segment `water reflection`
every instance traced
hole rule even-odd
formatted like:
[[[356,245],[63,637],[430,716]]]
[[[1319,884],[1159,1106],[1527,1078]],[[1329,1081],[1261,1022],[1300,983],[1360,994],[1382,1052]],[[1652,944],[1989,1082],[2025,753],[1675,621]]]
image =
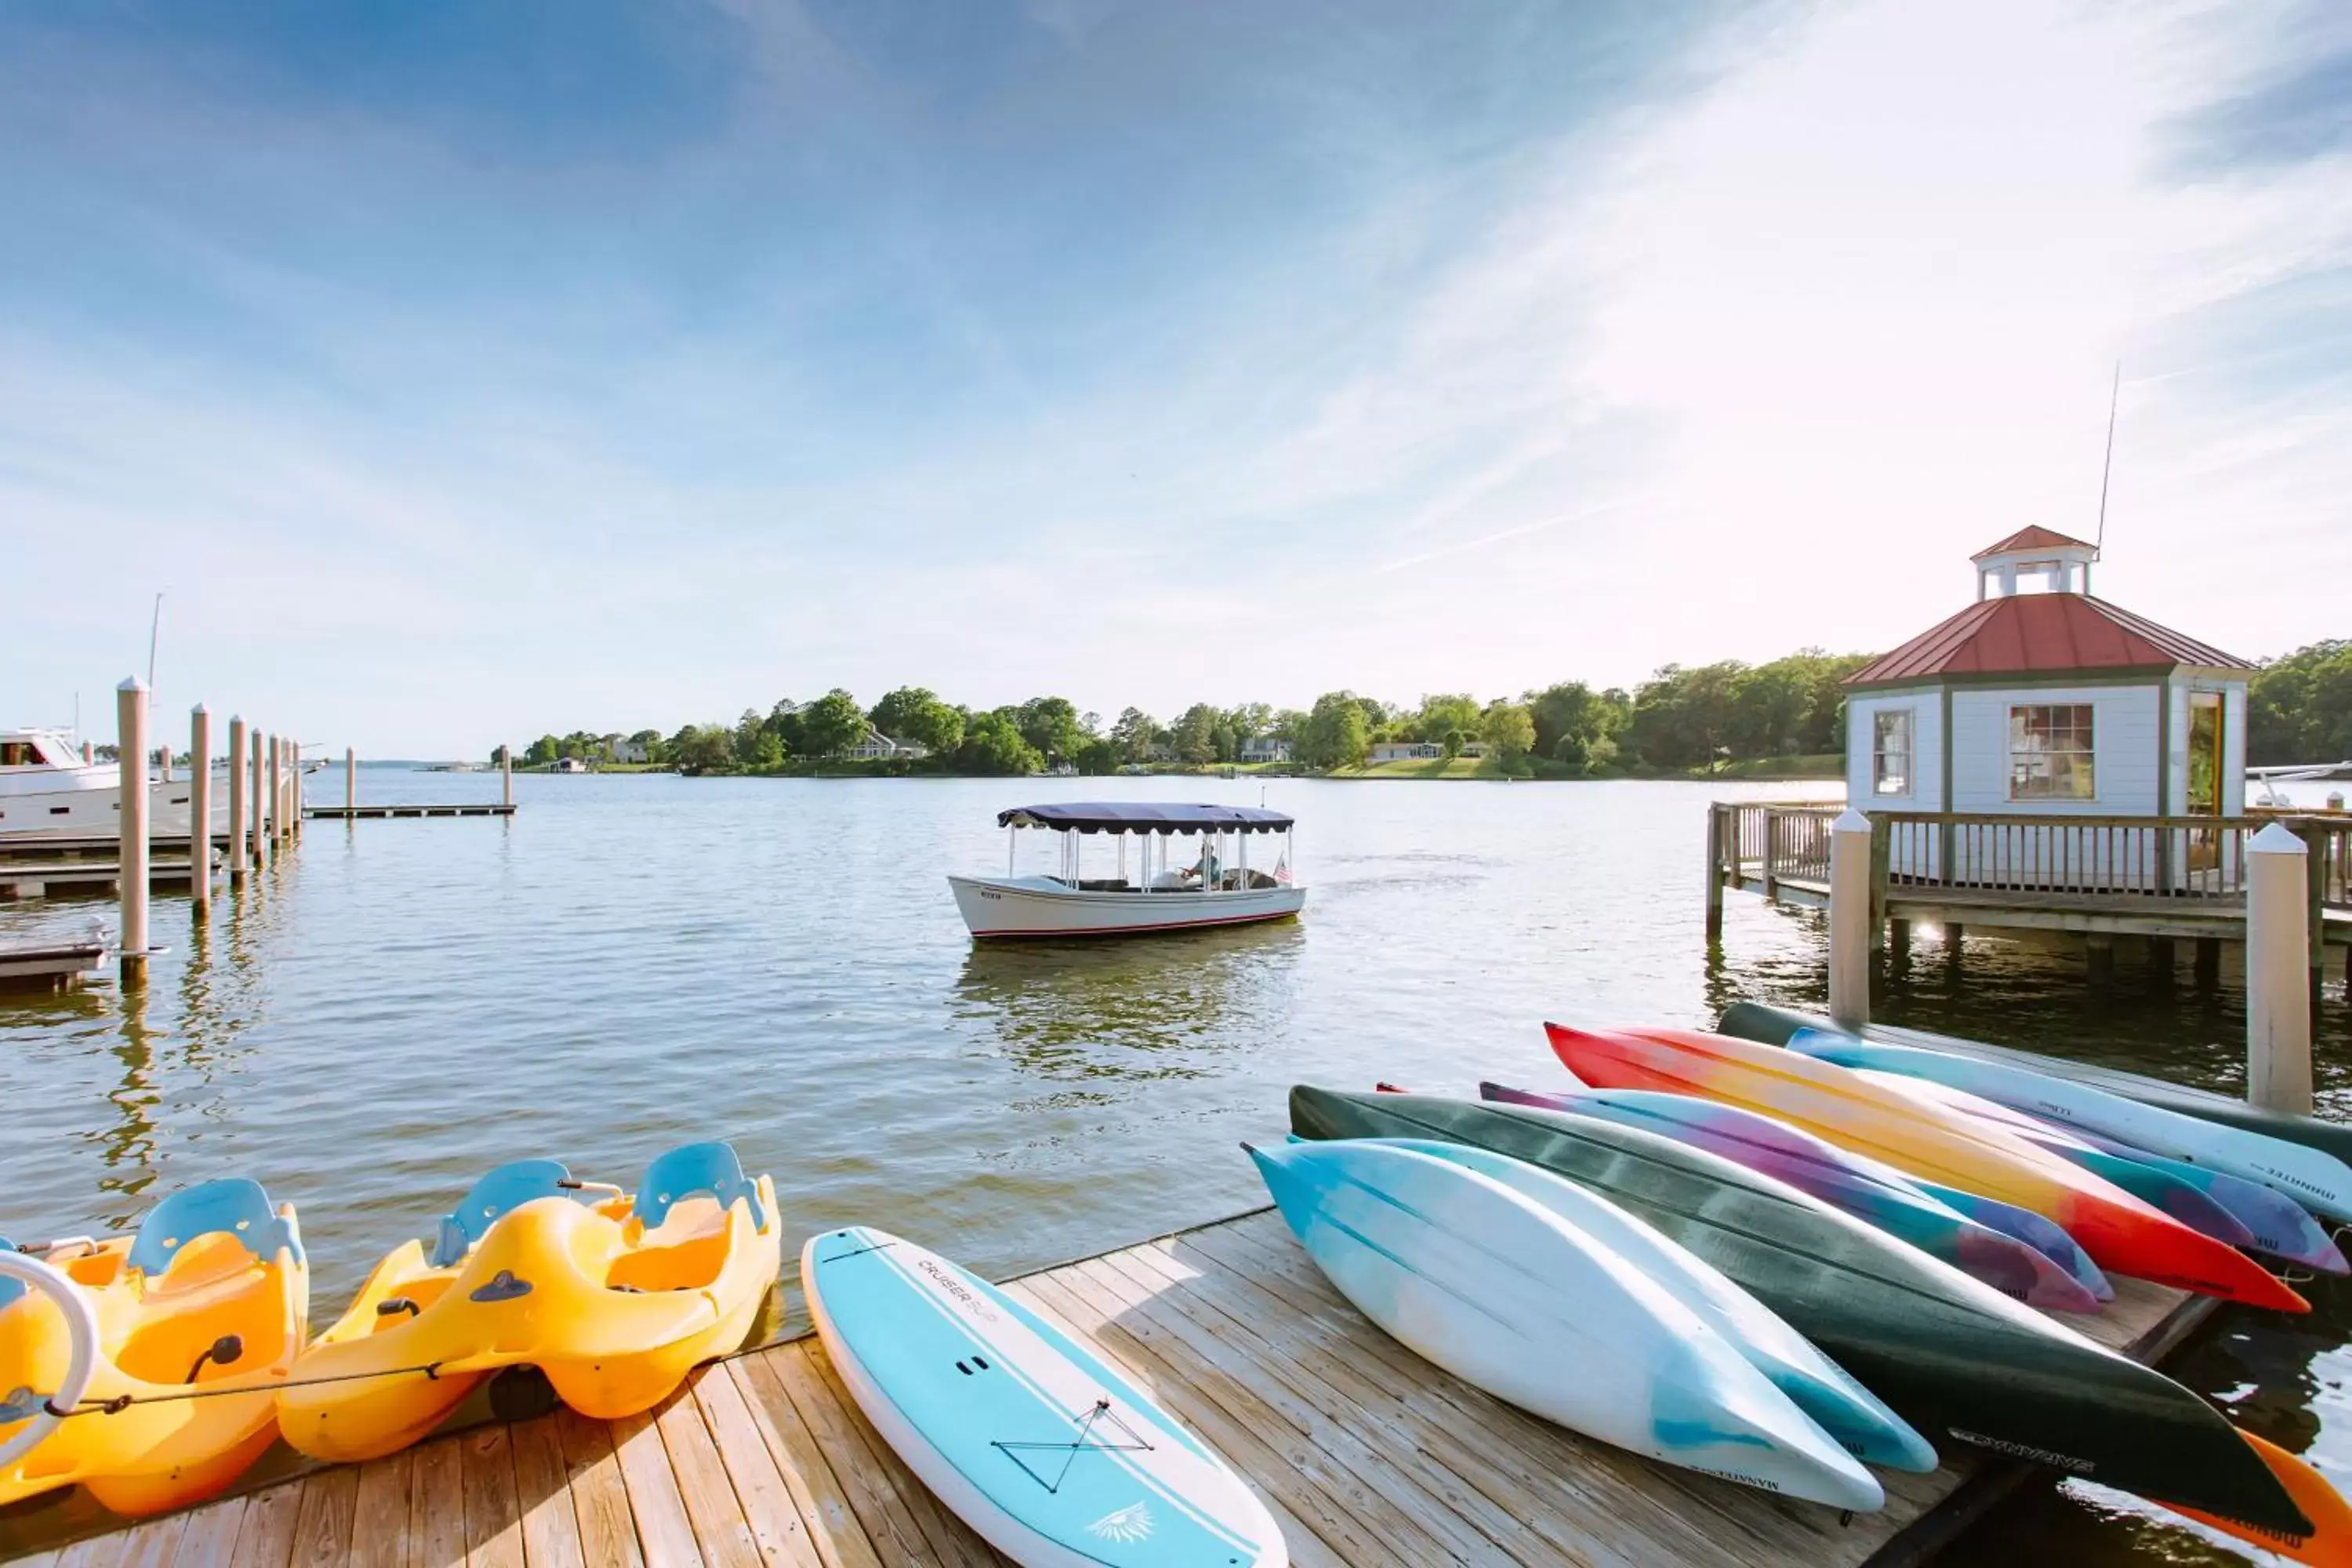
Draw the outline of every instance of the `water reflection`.
[[[115,1031],[118,1042],[109,1048],[121,1068],[107,1097],[115,1110],[111,1122],[98,1132],[105,1171],[98,1183],[101,1193],[116,1199],[107,1221],[114,1229],[127,1227],[140,1205],[139,1196],[155,1181],[157,1158],[153,1113],[161,1098],[154,1082],[154,1058],[161,1034],[149,1024],[152,984],[123,988]]]
[[[1296,921],[1264,928],[1164,934],[1145,941],[973,943],[957,979],[952,1011],[958,1020],[984,1028],[1007,1059],[1025,1073],[1054,1080],[1186,1079],[1207,1075],[1214,1067],[1192,1056],[1236,1049],[1274,1031],[1306,934]]]

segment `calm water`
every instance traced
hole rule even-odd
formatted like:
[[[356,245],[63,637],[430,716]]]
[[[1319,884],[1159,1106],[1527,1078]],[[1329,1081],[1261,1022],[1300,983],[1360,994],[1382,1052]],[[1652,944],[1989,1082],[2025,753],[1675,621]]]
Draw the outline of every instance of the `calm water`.
[[[1300,816],[1299,873],[1314,892],[1299,925],[1094,947],[975,949],[954,914],[941,874],[1003,864],[994,810],[1023,800],[1171,793],[1154,781],[697,781],[652,776],[519,777],[516,818],[310,825],[300,850],[199,927],[183,897],[158,900],[154,940],[170,944],[143,998],[126,1003],[110,986],[53,1001],[0,1004],[0,1075],[16,1129],[0,1148],[0,1233],[46,1235],[126,1226],[163,1191],[220,1173],[247,1173],[299,1206],[314,1264],[314,1317],[325,1322],[383,1251],[429,1225],[488,1163],[551,1152],[583,1175],[625,1183],[674,1142],[721,1135],[776,1179],[791,1236],[860,1221],[900,1230],[995,1275],[1092,1251],[1263,1201],[1239,1141],[1280,1137],[1292,1081],[1469,1088],[1480,1077],[1556,1079],[1537,1023],[1548,1014],[1701,1025],[1738,996],[1817,1004],[1826,988],[1818,921],[1733,898],[1721,955],[1710,962],[1700,929],[1700,826],[1708,798],[1801,797],[1806,785],[1270,784],[1265,800]],[[2243,1047],[2234,968],[2216,996],[2157,985],[2126,955],[2114,988],[2093,994],[2074,952],[1973,940],[1957,970],[1928,935],[1881,1007],[1890,1018],[2230,1086]],[[2352,1470],[2352,1424],[2339,1414],[2352,1292],[2320,1289],[2321,1312],[2300,1323],[2235,1313],[2176,1370],[2266,1436]],[[2183,1528],[2147,1522],[2127,1500],[2069,1487],[2012,1504],[1962,1552],[2053,1565],[2160,1552],[2180,1562],[2237,1560]],[[493,799],[496,778],[362,769],[362,799]],[[0,907],[0,936],[79,930],[112,906],[68,900]],[[2352,1111],[2341,987],[2324,1012],[2323,1089],[2339,1114]],[[1180,794],[1256,805],[1258,784],[1187,780]]]

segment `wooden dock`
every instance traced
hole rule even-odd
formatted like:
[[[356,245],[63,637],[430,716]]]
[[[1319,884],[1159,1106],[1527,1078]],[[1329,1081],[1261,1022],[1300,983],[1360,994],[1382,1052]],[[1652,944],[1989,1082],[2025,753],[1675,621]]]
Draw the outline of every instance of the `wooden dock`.
[[[111,855],[104,858],[54,856],[28,858],[16,858],[11,850],[0,849],[9,858],[0,858],[0,899],[28,899],[69,892],[104,895],[119,891],[121,867]],[[195,878],[194,862],[184,848],[177,855],[157,854],[150,858],[147,879],[150,887],[190,886]],[[207,851],[207,871],[216,877],[221,865],[219,855]]]
[[[1274,1510],[1299,1568],[1368,1568],[1373,1564],[1674,1565],[1677,1568],[1901,1568],[1925,1560],[2028,1471],[2016,1464],[1945,1443],[1946,1467],[1927,1477],[1885,1473],[1886,1509],[1853,1518],[1638,1458],[1545,1424],[1451,1378],[1386,1337],[1335,1293],[1271,1210],[1258,1211],[1024,1276],[1006,1289],[1129,1373],[1250,1480]],[[41,1568],[330,1563],[407,1568],[784,1563],[814,1568],[1001,1564],[1004,1561],[943,1510],[863,1420],[815,1339],[803,1336],[704,1369],[664,1408],[609,1426],[570,1414],[453,1434],[362,1467],[335,1467],[33,1557]],[[2116,1303],[2076,1326],[2145,1360],[2161,1357],[2203,1320],[2212,1302],[2122,1279]]]
[[[438,805],[304,805],[303,816],[313,819],[347,820],[440,817],[502,817],[514,816],[516,808],[512,804],[490,803],[484,804]]]
[[[78,987],[85,976],[102,966],[108,950],[105,942],[93,940],[80,942],[19,943],[0,943],[0,992],[29,992],[51,994]]]

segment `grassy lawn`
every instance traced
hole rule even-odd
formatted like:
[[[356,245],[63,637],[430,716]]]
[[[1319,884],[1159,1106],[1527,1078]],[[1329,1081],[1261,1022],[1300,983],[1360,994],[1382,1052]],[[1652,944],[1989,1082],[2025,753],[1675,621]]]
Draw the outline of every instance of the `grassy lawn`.
[[[1360,768],[1334,769],[1328,776],[1338,778],[1386,779],[1498,779],[1504,776],[1492,758],[1458,757],[1451,760],[1441,758],[1427,759],[1404,759],[1371,763]]]

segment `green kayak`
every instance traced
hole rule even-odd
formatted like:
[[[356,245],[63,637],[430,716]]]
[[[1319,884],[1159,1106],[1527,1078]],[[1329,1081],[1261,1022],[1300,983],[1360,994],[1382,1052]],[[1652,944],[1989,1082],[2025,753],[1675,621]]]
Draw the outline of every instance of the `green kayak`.
[[[2094,1087],[2133,1100],[2231,1127],[2261,1133],[2316,1149],[2352,1165],[2352,1127],[2290,1113],[2266,1110],[2211,1090],[2168,1083],[2137,1074],[1963,1038],[1912,1030],[1883,1031],[1864,1029],[1866,1037],[2017,1067]],[[1762,1004],[1739,1001],[1725,1010],[1718,1026],[1721,1033],[1771,1045],[1784,1045],[1796,1029],[1811,1027],[1835,1033],[1845,1033],[1826,1018]]]
[[[2055,1324],[1986,1286],[1776,1180],[1672,1140],[1593,1119],[1533,1108],[1413,1095],[1349,1093],[1299,1085],[1289,1095],[1292,1130],[1302,1138],[1412,1137],[1454,1141],[1520,1158],[1601,1193],[1723,1271],[1934,1440],[1943,1436],[2272,1531],[2305,1536],[2312,1528],[2269,1468],[2219,1413],[2178,1383]]]

